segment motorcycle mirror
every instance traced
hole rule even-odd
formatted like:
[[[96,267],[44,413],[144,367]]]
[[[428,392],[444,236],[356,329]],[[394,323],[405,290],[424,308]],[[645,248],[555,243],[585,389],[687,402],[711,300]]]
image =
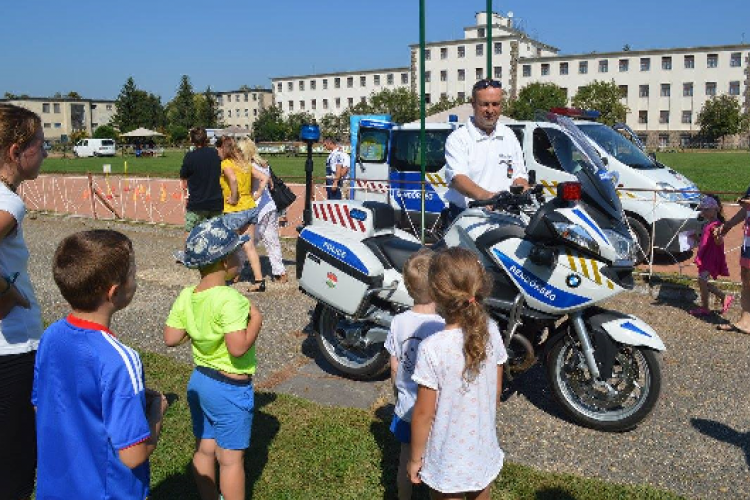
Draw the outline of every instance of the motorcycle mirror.
[[[528,171],[528,181],[530,185],[535,185],[536,183],[536,171],[532,169]]]
[[[523,186],[519,185],[513,185],[511,186],[510,187],[510,193],[514,195],[518,195],[522,193],[523,191]]]

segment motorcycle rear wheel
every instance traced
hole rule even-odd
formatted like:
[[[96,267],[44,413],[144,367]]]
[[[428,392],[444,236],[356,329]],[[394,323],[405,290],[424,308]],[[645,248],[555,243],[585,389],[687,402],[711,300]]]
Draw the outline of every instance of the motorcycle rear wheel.
[[[343,338],[336,330],[340,321],[346,321],[343,316],[331,308],[324,306],[318,306],[321,308],[319,316],[316,337],[317,344],[322,355],[334,368],[354,379],[361,380],[371,380],[379,377],[388,369],[390,356],[382,343],[373,344],[363,349],[356,346],[346,345]]]
[[[578,342],[566,336],[560,339],[550,350],[547,367],[547,374],[555,396],[570,417],[581,425],[608,432],[622,432],[634,429],[650,414],[659,399],[662,383],[660,361],[660,355],[653,350],[625,345],[619,345],[611,377],[606,382],[612,387],[613,392],[594,386]]]

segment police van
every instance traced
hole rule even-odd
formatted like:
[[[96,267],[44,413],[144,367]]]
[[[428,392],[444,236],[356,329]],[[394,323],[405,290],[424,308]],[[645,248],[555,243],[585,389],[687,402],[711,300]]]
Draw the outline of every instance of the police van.
[[[694,184],[673,170],[659,167],[652,159],[607,125],[583,120],[576,122],[611,170],[619,176],[618,191],[629,227],[637,239],[642,260],[648,255],[653,240],[654,249],[675,253],[690,250],[700,226],[695,208],[700,200]],[[352,198],[363,201],[372,200],[390,203],[396,209],[399,227],[416,232],[421,228],[420,210],[422,205],[420,131],[419,124],[398,125],[382,120],[361,120],[352,148],[353,163]],[[544,186],[545,196],[554,197],[557,184],[574,178],[561,169],[544,128],[557,128],[554,124],[544,122],[503,120],[504,124],[513,130],[521,144],[527,168],[536,172],[536,182]],[[448,188],[445,178],[445,141],[450,133],[461,125],[454,123],[426,123],[425,227],[427,232],[439,236],[441,212],[447,207],[444,197]]]

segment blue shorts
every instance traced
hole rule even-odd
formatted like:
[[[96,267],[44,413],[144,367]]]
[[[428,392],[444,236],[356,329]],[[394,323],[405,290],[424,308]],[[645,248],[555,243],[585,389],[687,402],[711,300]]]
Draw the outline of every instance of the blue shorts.
[[[410,444],[411,440],[411,422],[403,420],[394,414],[390,427],[391,431],[399,442],[406,444]]]
[[[243,450],[249,448],[254,406],[254,393],[252,381],[240,381],[228,378],[217,371],[198,366],[192,373],[187,390],[187,397],[192,419],[194,436],[199,439],[214,439],[221,448],[231,450]]]
[[[251,209],[238,212],[231,212],[223,215],[223,220],[226,226],[233,231],[237,231],[249,224],[257,224],[258,220],[259,208],[257,207]]]
[[[330,200],[342,200],[342,191],[340,186],[334,189],[332,186],[326,186],[327,198]]]

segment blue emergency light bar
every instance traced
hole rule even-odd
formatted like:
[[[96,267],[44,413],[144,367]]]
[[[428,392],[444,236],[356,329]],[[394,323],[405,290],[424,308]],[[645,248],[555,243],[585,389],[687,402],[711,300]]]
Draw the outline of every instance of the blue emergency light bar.
[[[566,116],[571,118],[585,120],[589,120],[593,121],[599,119],[601,116],[601,112],[594,110],[585,110],[573,108],[557,107],[559,108],[551,108],[550,110],[551,112],[561,116]]]
[[[389,130],[393,128],[393,123],[388,121],[377,120],[367,119],[362,119],[359,123],[360,127],[374,128],[375,129]]]

